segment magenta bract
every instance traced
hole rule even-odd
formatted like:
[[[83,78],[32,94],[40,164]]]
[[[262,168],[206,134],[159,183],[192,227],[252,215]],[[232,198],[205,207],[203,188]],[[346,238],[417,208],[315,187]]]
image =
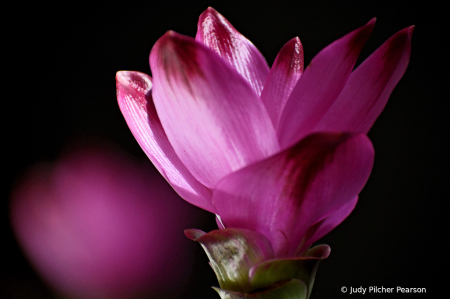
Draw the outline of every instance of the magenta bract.
[[[120,108],[133,134],[147,155],[176,191],[188,202],[216,214],[221,228],[236,228],[253,230],[264,235],[270,240],[276,258],[299,256],[305,253],[309,246],[343,221],[355,207],[359,194],[366,182],[373,166],[374,150],[366,135],[385,105],[392,91],[406,70],[410,55],[412,26],[398,32],[387,41],[357,68],[353,70],[356,61],[375,24],[374,19],[329,45],[314,57],[308,67],[304,68],[302,44],[298,38],[291,39],[281,50],[271,68],[254,45],[237,31],[225,18],[212,8],[208,8],[200,17],[196,39],[169,31],[156,42],[150,54],[150,62],[153,78],[145,74],[129,71],[117,72],[117,95]]]

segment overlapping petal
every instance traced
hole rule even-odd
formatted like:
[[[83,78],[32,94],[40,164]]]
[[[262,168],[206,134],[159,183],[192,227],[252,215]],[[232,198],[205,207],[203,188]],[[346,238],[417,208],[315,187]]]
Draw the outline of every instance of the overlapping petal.
[[[307,135],[312,132],[319,122],[338,96],[344,87],[357,59],[358,55],[373,29],[375,22],[375,18],[368,23],[329,45],[316,55],[305,70],[297,84],[294,88],[284,108],[277,131],[279,141],[282,148],[286,148],[294,144]]]
[[[374,154],[373,146],[367,136],[360,134],[318,133],[307,137],[292,147],[274,156],[233,173],[221,180],[213,193],[213,203],[225,226],[254,230],[265,234],[271,241],[277,257],[297,256],[303,248],[303,244],[308,241],[303,238],[310,227],[329,216],[354,199],[364,186],[372,169]]]
[[[152,82],[150,76],[139,72],[127,71],[122,71],[117,73],[116,77],[117,95],[118,103],[122,113],[132,133],[146,154],[155,166],[178,193],[187,201],[208,211],[215,212],[210,201],[211,195],[211,191],[193,177],[180,160],[174,151],[161,125],[154,106],[151,95]]]
[[[157,41],[150,54],[150,64],[153,75],[153,89],[150,77],[139,73],[118,73],[118,96],[122,111],[134,135],[148,156],[181,196],[196,205],[215,213],[219,230],[206,234],[197,230],[187,230],[188,237],[200,242],[206,251],[222,288],[217,290],[222,298],[270,298],[295,291],[306,299],[310,294],[317,262],[328,255],[329,248],[309,261],[306,257],[310,246],[342,222],[353,210],[358,200],[358,195],[367,181],[373,165],[374,149],[366,134],[383,109],[394,88],[406,70],[409,61],[413,27],[406,28],[389,39],[352,73],[356,61],[375,24],[375,19],[331,44],[320,52],[303,72],[303,50],[299,38],[294,38],[282,48],[270,71],[264,58],[254,45],[234,28],[225,18],[210,7],[200,16],[196,39],[169,32]]]
[[[358,200],[358,196],[355,197],[336,211],[335,211],[329,216],[321,220],[309,228],[305,236],[305,242],[300,250],[300,252],[308,248],[315,242],[327,234],[341,223],[348,217],[355,207]]]
[[[405,72],[408,65],[411,51],[411,39],[414,26],[411,26],[400,31],[390,38],[357,68],[350,76],[344,88],[339,96],[321,120],[316,129],[318,131],[325,131],[329,130],[361,132],[367,133],[384,108],[391,93]]]
[[[221,56],[225,60],[233,66],[250,84],[255,93],[259,96],[260,95],[269,72],[269,67],[264,57],[254,45],[234,28],[231,23],[210,6],[206,11],[202,13],[199,19],[196,40],[205,45]]]
[[[183,163],[198,180],[208,187],[214,188],[219,179],[251,163],[262,160],[279,150],[274,129],[269,116],[262,103],[245,80],[226,62],[212,51],[193,39],[173,32],[167,32],[154,46],[150,55],[150,63],[153,74],[154,86],[152,93],[155,106],[165,132],[176,153]]]
[[[261,94],[261,98],[270,116],[275,128],[277,128],[280,117],[284,107],[293,89],[303,72],[304,65],[303,54],[303,48],[299,38],[297,37],[292,39],[282,47],[274,62],[269,74],[263,90]]]

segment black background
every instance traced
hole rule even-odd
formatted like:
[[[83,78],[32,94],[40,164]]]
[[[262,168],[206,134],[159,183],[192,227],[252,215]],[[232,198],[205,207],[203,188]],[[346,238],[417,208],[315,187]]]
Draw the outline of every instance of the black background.
[[[393,93],[387,106],[369,134],[376,151],[374,169],[355,210],[345,222],[320,241],[332,247],[331,257],[321,263],[311,299],[357,297],[362,295],[341,294],[341,286],[425,287],[428,294],[363,295],[368,297],[436,298],[439,291],[447,289],[441,283],[445,277],[447,250],[442,241],[448,237],[447,217],[448,153],[445,142],[448,137],[448,108],[447,44],[448,26],[439,13],[444,9],[430,1],[416,5],[406,1],[297,1],[293,2],[275,1],[166,1],[128,2],[101,4],[86,4],[65,2],[60,6],[39,4],[17,5],[9,13],[12,21],[3,28],[3,47],[7,52],[3,57],[3,78],[4,151],[3,172],[6,176],[1,209],[2,252],[0,298],[52,298],[50,291],[32,270],[21,254],[10,230],[7,210],[9,193],[13,184],[24,170],[36,162],[54,159],[67,144],[79,140],[102,140],[115,143],[138,159],[147,160],[130,132],[118,108],[115,95],[115,73],[120,70],[134,70],[149,73],[148,56],[152,46],[168,29],[187,35],[195,36],[198,17],[208,6],[212,6],[227,18],[236,28],[256,45],[271,65],[279,49],[292,37],[299,36],[304,46],[306,65],[324,46],[377,16],[377,24],[359,59],[358,64],[393,34],[409,25],[416,25],[412,41],[412,53],[409,68]],[[183,298],[219,298],[210,287],[218,284],[199,245],[192,242],[192,246],[197,246],[197,268],[191,279],[191,286]],[[202,230],[214,230],[213,216],[206,213]]]

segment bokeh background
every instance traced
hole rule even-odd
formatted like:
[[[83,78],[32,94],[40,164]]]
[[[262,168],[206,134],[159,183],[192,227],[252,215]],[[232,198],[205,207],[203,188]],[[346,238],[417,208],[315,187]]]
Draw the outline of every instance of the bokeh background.
[[[4,150],[3,172],[6,176],[1,201],[1,220],[2,245],[0,283],[0,298],[57,298],[31,267],[19,249],[9,224],[8,199],[13,185],[24,171],[35,163],[54,160],[67,145],[87,140],[113,143],[143,163],[150,163],[131,134],[118,108],[115,95],[115,73],[119,70],[134,70],[149,73],[148,56],[155,41],[169,29],[186,35],[195,36],[198,17],[208,6],[212,6],[227,18],[236,28],[256,45],[271,65],[279,49],[292,37],[299,36],[303,44],[306,65],[324,46],[377,16],[377,24],[359,59],[357,65],[393,34],[409,25],[416,25],[412,41],[412,54],[409,68],[390,98],[386,108],[369,134],[376,151],[375,167],[355,210],[345,222],[320,241],[332,247],[331,257],[321,263],[311,299],[350,297],[340,292],[342,286],[426,287],[427,294],[414,294],[414,298],[435,298],[442,287],[440,270],[446,268],[446,248],[443,242],[448,236],[447,216],[448,188],[448,149],[445,144],[448,134],[448,87],[447,65],[448,48],[445,44],[448,28],[440,14],[443,8],[431,1],[415,5],[407,1],[198,1],[193,2],[167,0],[138,2],[125,1],[102,4],[70,2],[54,6],[41,3],[14,5],[11,20],[4,29],[4,47],[8,52],[3,57],[7,81],[3,84]],[[210,287],[218,284],[200,245],[186,239],[194,249],[195,268],[191,273],[189,286],[181,298],[219,298]],[[215,228],[213,215],[199,212],[196,221],[197,228],[207,231]],[[394,294],[389,297],[410,298],[407,294]],[[370,297],[384,296],[365,294]]]

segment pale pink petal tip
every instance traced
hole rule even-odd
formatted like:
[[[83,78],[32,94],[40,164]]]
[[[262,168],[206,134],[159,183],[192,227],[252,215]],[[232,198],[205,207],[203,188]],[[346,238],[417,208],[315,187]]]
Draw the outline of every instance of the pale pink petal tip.
[[[116,74],[117,96],[120,109],[131,131],[141,147],[155,166],[179,194],[187,201],[195,205],[212,212],[215,212],[209,201],[210,195],[210,190],[196,180],[179,159],[172,147],[161,124],[157,113],[155,109],[150,91],[152,87],[152,81],[151,77],[143,73],[132,71],[121,71]]]
[[[297,37],[292,39],[284,45],[278,54],[270,71],[261,94],[261,98],[270,116],[275,128],[277,128],[280,117],[284,107],[293,89],[297,83],[303,71],[304,67],[303,48],[299,38]]]
[[[262,90],[269,71],[269,67],[264,57],[259,51],[249,40],[236,30],[230,22],[213,8],[209,7],[206,11],[201,14],[198,24],[198,29],[196,37],[196,41],[203,44],[215,52],[231,65],[251,85],[254,92],[259,96]]]
[[[119,102],[124,101],[126,96],[132,96],[136,100],[140,99],[150,90],[152,86],[152,82],[151,77],[143,73],[135,71],[118,71],[116,74],[116,82],[117,98]]]

